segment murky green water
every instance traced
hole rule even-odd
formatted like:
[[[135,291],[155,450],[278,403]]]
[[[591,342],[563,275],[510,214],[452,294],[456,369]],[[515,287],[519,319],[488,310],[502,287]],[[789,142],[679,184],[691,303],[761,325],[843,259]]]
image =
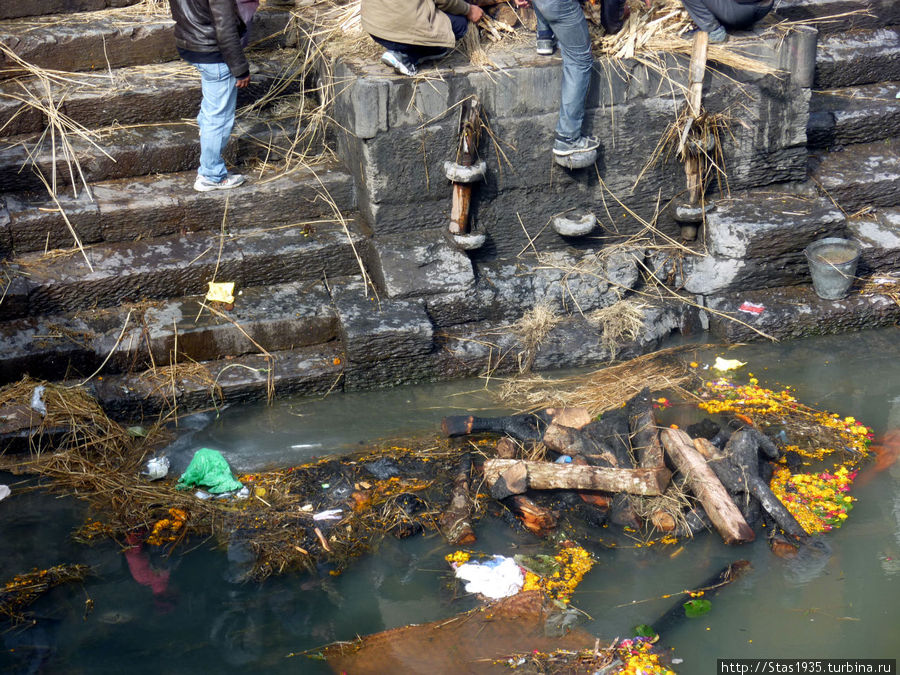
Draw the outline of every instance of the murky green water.
[[[0,577],[67,561],[93,565],[97,575],[81,586],[57,588],[33,607],[37,625],[3,632],[0,668],[5,673],[186,673],[231,672],[306,673],[329,672],[319,663],[291,654],[335,640],[346,639],[392,627],[444,618],[473,606],[471,598],[455,598],[446,581],[445,546],[438,536],[386,542],[377,555],[361,560],[342,576],[323,580],[288,575],[259,585],[235,583],[244,566],[240,551],[212,550],[208,542],[172,559],[153,553],[144,572],[160,580],[168,573],[165,591],[136,583],[124,556],[110,543],[90,548],[72,542],[68,535],[82,517],[79,503],[22,490],[12,477],[0,476],[15,492],[0,505]],[[634,624],[654,622],[673,600],[651,599],[699,584],[730,562],[744,557],[752,562],[754,571],[713,599],[713,611],[701,618],[682,622],[663,635],[663,642],[675,648],[681,674],[714,673],[716,657],[899,657],[900,648],[900,469],[895,465],[852,493],[860,499],[844,527],[826,536],[832,554],[791,562],[772,556],[763,539],[743,547],[725,547],[717,535],[704,535],[678,549],[597,549],[598,563],[581,585],[572,602],[593,617],[584,627],[604,639],[628,636]],[[230,409],[208,427],[191,432],[182,443],[183,456],[202,444],[222,450],[237,471],[300,462],[312,456],[347,450],[372,440],[434,429],[442,415],[473,407],[490,411],[490,399],[477,393],[480,383],[468,382],[335,397],[322,401],[284,401],[270,408]],[[782,345],[753,345],[729,350],[728,357],[746,360],[763,385],[792,384],[800,401],[860,419],[880,433],[900,426],[900,327],[859,334],[799,341]],[[496,554],[540,550],[542,542],[495,524],[478,528],[479,548]],[[87,598],[93,601],[93,612],[84,612]]]

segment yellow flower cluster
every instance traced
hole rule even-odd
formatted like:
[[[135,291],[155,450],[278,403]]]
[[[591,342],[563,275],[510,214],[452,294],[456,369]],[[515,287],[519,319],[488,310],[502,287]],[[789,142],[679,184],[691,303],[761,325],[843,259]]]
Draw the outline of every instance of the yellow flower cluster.
[[[770,485],[773,492],[809,534],[826,532],[840,526],[846,520],[854,498],[846,494],[857,473],[844,465],[840,465],[834,472],[808,473],[799,473],[793,474],[785,467],[777,467]]]
[[[525,572],[525,582],[522,590],[541,590],[549,597],[568,604],[574,591],[585,575],[593,567],[593,560],[590,554],[583,548],[576,546],[562,548],[554,557],[560,568],[545,578],[529,571]]]
[[[187,513],[180,509],[170,507],[169,512],[170,518],[161,519],[155,523],[151,532],[145,542],[151,545],[158,546],[176,539],[181,529],[187,520]]]
[[[470,553],[460,550],[445,556],[445,560],[451,565],[455,564],[460,565],[465,563],[469,561],[471,557]]]
[[[717,380],[705,382],[704,386],[707,390],[704,395],[711,397],[698,403],[698,407],[712,414],[731,412],[753,415],[778,413],[786,408],[792,408],[797,399],[786,390],[777,392],[759,386],[755,378],[751,378],[750,384],[744,385],[738,385],[726,378],[721,378]]]
[[[625,666],[616,673],[626,675],[676,675],[674,671],[659,662],[659,655],[652,652],[652,646],[649,641],[626,640],[616,649]]]

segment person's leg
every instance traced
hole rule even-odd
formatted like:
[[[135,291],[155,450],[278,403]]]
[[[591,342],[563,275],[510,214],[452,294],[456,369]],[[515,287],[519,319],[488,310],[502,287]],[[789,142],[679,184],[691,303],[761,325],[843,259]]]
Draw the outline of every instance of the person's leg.
[[[198,174],[214,182],[221,182],[228,174],[222,155],[230,136],[234,122],[237,92],[236,81],[224,63],[194,64],[201,76],[202,101],[197,120],[200,131],[200,165]]]
[[[593,65],[588,28],[581,5],[575,0],[534,0],[533,4],[548,23],[556,37],[562,54],[563,64],[563,72],[560,113],[556,131],[557,138],[568,141],[576,140],[582,136],[582,127],[586,97]]]
[[[744,4],[729,0],[682,0],[685,7],[698,27],[702,30],[709,32],[721,26],[740,30],[749,28],[757,21],[765,16],[771,8],[773,3]]]
[[[554,35],[550,25],[540,12],[535,4],[533,7],[535,13],[537,38],[540,39],[554,39]]]

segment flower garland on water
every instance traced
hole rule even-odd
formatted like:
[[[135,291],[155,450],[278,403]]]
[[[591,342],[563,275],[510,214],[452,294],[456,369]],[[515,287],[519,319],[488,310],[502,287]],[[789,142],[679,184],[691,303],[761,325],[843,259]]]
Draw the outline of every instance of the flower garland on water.
[[[652,651],[652,639],[644,637],[636,637],[619,642],[616,646],[617,653],[624,664],[624,668],[614,672],[626,675],[676,675],[674,671],[659,662],[659,655]]]
[[[525,570],[525,580],[522,591],[540,590],[550,598],[566,604],[570,602],[572,594],[585,575],[592,567],[594,563],[592,555],[583,548],[576,546],[563,547],[553,558],[558,563],[559,569],[546,576],[541,576],[531,571]]]
[[[795,422],[814,425],[820,433],[816,436],[822,442],[823,431],[831,441],[810,444],[804,448],[797,444],[783,446],[784,453],[794,453],[810,461],[823,461],[827,456],[840,452],[844,459],[835,463],[831,470],[808,473],[793,473],[785,466],[777,466],[770,484],[772,491],[809,534],[826,532],[841,526],[846,519],[855,499],[847,494],[857,473],[855,466],[861,458],[866,456],[873,436],[872,430],[854,418],[812,409],[799,403],[787,389],[777,392],[759,386],[757,379],[750,374],[749,383],[745,385],[737,384],[726,378],[705,382],[702,394],[706,399],[698,403],[698,407],[712,414],[731,412],[746,422],[767,425]]]

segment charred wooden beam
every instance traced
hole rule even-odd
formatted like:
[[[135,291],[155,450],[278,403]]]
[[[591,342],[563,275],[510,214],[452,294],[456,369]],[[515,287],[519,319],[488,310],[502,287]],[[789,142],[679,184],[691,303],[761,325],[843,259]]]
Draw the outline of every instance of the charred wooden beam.
[[[461,457],[448,506],[440,518],[440,526],[446,540],[452,545],[472,544],[476,539],[471,522],[472,503],[469,493],[469,480],[472,462],[470,454],[466,453]]]

